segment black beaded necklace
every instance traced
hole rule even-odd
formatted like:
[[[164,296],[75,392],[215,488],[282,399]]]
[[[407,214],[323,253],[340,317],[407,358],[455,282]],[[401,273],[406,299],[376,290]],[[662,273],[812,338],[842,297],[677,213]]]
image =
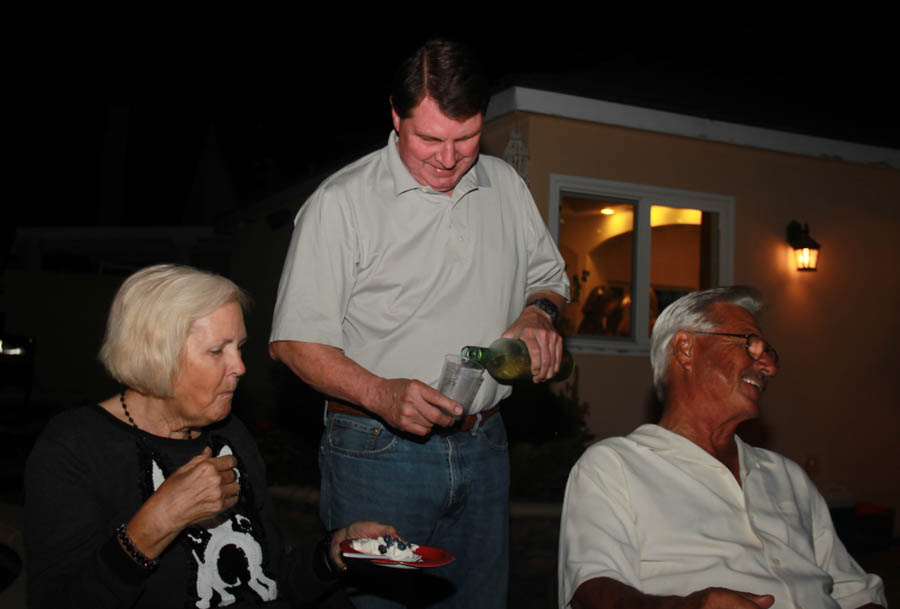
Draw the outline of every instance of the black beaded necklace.
[[[135,422],[130,414],[126,403],[125,394],[128,389],[123,389],[120,395],[120,400],[124,413],[128,420],[135,429],[140,430],[139,426]],[[193,439],[193,434],[191,430],[187,430],[187,439]]]
[[[139,430],[140,429],[135,422],[131,416],[128,410],[125,398],[126,389],[123,389],[120,395],[120,399],[123,410],[125,415],[134,428]]]

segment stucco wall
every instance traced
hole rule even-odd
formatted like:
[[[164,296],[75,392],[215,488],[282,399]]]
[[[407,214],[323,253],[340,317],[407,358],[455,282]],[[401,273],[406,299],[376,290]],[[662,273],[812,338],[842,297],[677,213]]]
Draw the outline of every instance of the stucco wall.
[[[513,123],[524,131],[530,155],[529,186],[546,219],[550,173],[556,173],[734,196],[736,205],[734,281],[760,287],[772,307],[760,318],[767,338],[778,350],[784,365],[763,399],[761,422],[743,432],[754,441],[804,463],[812,456],[819,462],[816,480],[826,494],[846,491],[855,499],[900,508],[900,445],[895,438],[900,427],[900,402],[897,398],[894,377],[900,367],[900,320],[900,275],[895,268],[900,255],[900,171],[782,153],[540,115],[515,114],[487,125],[484,149],[492,154],[502,152],[506,131]],[[646,357],[577,354],[576,359],[581,369],[580,394],[591,405],[590,426],[598,438],[625,433],[652,417],[649,363]],[[810,222],[812,236],[824,246],[816,273],[799,273],[791,268],[784,228],[791,219]]]

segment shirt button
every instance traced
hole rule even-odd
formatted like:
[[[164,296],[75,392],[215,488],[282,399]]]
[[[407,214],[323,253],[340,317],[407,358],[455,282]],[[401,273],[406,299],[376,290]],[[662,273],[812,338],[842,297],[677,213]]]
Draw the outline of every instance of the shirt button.
[[[458,238],[459,243],[464,241],[464,238],[461,234]]]

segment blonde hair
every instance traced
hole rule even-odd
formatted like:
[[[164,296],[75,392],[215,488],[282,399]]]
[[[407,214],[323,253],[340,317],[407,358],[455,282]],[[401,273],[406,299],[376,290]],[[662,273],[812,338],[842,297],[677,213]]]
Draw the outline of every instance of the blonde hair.
[[[246,311],[250,303],[249,297],[235,284],[223,276],[184,265],[162,264],[145,268],[128,277],[118,291],[111,306],[104,340],[98,357],[111,376],[125,386],[155,397],[168,398],[172,396],[173,381],[181,363],[181,353],[192,325],[198,320],[230,302],[239,304]]]

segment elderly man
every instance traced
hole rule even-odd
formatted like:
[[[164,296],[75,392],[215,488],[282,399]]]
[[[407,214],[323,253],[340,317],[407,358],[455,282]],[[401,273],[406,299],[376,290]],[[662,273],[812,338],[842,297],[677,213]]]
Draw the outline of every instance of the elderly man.
[[[269,352],[328,398],[320,460],[322,474],[321,515],[329,529],[358,519],[355,514],[388,518],[408,540],[449,550],[458,560],[431,573],[452,582],[453,592],[445,607],[505,607],[508,565],[508,460],[505,430],[496,404],[511,391],[487,378],[475,399],[474,413],[455,424],[446,413],[461,414],[461,406],[434,389],[445,356],[468,344],[488,344],[499,336],[521,338],[529,347],[535,381],[550,379],[559,368],[563,344],[553,324],[569,293],[563,263],[525,185],[509,165],[478,153],[484,113],[488,99],[486,82],[472,54],[457,43],[433,39],[402,63],[391,91],[393,129],[386,147],[353,163],[327,179],[301,208],[283,271]],[[353,601],[359,606],[397,606],[358,594]]]
[[[591,447],[572,469],[567,487],[561,527],[559,578],[560,606],[579,608],[837,608],[875,607],[886,602],[879,577],[862,572],[837,538],[825,502],[800,467],[780,455],[744,444],[734,432],[741,422],[758,417],[760,396],[778,369],[778,354],[763,338],[755,317],[761,306],[760,294],[750,287],[726,287],[692,293],[671,304],[658,318],[651,340],[651,362],[656,390],[665,407],[659,425],[643,425],[625,438],[610,438]]]

